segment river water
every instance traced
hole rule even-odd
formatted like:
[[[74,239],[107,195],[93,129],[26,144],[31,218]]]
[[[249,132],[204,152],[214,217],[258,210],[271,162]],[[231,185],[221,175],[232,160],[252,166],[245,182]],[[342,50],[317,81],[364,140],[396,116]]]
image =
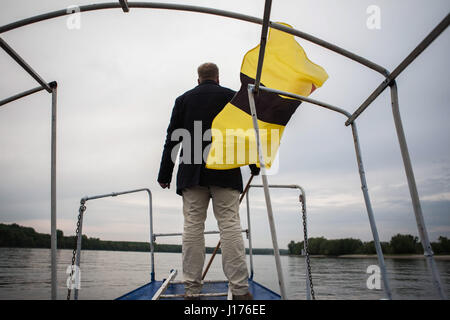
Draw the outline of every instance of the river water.
[[[79,292],[79,299],[114,299],[150,281],[150,254],[141,252],[95,251],[82,251],[81,264],[81,288]],[[50,249],[0,248],[0,299],[50,299]],[[311,261],[314,289],[317,299],[384,299],[383,289],[368,289],[367,281],[371,274],[367,272],[368,266],[377,265],[377,258],[326,258],[312,257]],[[388,258],[385,260],[394,299],[437,299],[438,295],[433,285],[424,259],[394,259]],[[289,299],[305,299],[305,262],[303,257],[281,256],[287,294]],[[279,292],[274,256],[254,255],[254,279],[274,291]],[[155,253],[156,280],[160,280],[167,277],[171,269],[179,270],[177,279],[182,279],[181,264],[181,253]],[[58,299],[65,299],[67,295],[66,281],[68,276],[65,269],[71,264],[72,250],[58,250]],[[436,260],[437,265],[448,296],[450,296],[450,261]],[[221,255],[217,255],[205,279],[225,279],[221,268]],[[205,259],[209,260],[210,254]]]

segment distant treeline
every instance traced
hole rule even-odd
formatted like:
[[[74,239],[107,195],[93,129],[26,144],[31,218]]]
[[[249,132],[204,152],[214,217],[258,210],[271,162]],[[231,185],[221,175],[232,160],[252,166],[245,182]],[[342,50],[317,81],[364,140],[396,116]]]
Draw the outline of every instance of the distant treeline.
[[[50,234],[37,233],[32,227],[25,227],[15,224],[8,225],[4,224],[0,224],[0,247],[44,248],[50,248]],[[82,250],[98,250],[121,251],[135,251],[150,252],[150,242],[111,241],[105,241],[98,238],[90,238],[83,234],[82,239]],[[76,236],[65,236],[61,230],[57,230],[57,245],[58,249],[74,249],[76,245]],[[166,244],[162,244],[154,243],[155,252],[171,252],[180,253],[182,249],[182,245]],[[253,254],[273,254],[273,249],[263,249],[253,248]],[[211,254],[214,250],[213,247],[206,247],[206,252]],[[280,254],[288,254],[288,250],[280,250]]]
[[[362,242],[361,240],[349,238],[345,239],[337,239],[329,240],[323,237],[321,237],[308,239],[309,249],[309,254],[314,255],[329,255],[334,256],[350,254],[376,254],[375,246],[373,241],[367,242]],[[381,242],[381,247],[384,254],[423,254],[423,248],[417,236],[397,234],[391,238],[390,242]],[[440,236],[437,242],[431,243],[433,252],[436,254],[450,254],[450,241],[445,237]],[[291,241],[288,245],[289,254],[294,255],[301,255],[304,243]]]

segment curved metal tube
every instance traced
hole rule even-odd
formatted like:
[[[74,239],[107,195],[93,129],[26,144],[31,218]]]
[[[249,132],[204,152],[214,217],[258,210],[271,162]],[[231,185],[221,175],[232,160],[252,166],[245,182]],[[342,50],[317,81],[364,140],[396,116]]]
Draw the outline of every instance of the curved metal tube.
[[[128,2],[128,8],[135,8],[158,9],[163,9],[194,12],[216,15],[235,19],[262,25],[263,20],[259,18],[234,12],[198,6],[151,2]],[[389,73],[385,68],[369,60],[321,39],[295,29],[289,28],[283,25],[272,22],[268,22],[270,27],[299,37],[342,55],[367,67],[380,73],[386,78]],[[34,23],[67,15],[73,13],[65,9],[59,10],[31,17],[14,22],[0,27],[0,33],[2,33],[21,27]],[[111,2],[109,3],[104,3],[79,6],[80,12],[84,12],[107,9],[122,9],[120,2]]]
[[[364,200],[374,241],[378,259],[380,269],[383,279],[385,292],[388,299],[392,299],[392,296],[387,276],[387,273],[378,233],[375,221],[372,207],[368,191],[364,168],[361,154],[361,150],[356,126],[356,122],[352,122],[351,125],[354,144],[361,184]],[[343,109],[323,102],[302,96],[278,90],[265,87],[260,87],[260,90],[271,92],[289,97],[314,104],[315,105],[337,112],[347,117],[347,119],[351,117],[350,113]],[[249,85],[249,90],[252,90],[253,85]]]
[[[264,193],[268,219],[271,236],[278,279],[280,290],[281,299],[286,300],[287,298],[283,272],[282,269],[278,241],[274,219],[272,206],[271,202],[270,191],[268,187],[268,180],[267,178],[265,162],[263,150],[261,143],[258,121],[257,120],[257,116],[255,100],[253,91],[249,85],[248,92],[249,102],[252,120],[255,133],[257,149],[259,164],[261,171],[261,177],[264,187]]]
[[[447,14],[445,18],[433,29],[421,43],[419,43],[415,49],[390,73],[385,74],[386,78],[373,92],[361,105],[346,122],[346,126],[350,125],[388,86],[390,86],[404,69],[413,61],[446,29],[450,23],[450,14]]]
[[[368,215],[370,225],[375,247],[377,253],[378,261],[383,280],[384,288],[386,295],[387,299],[392,300],[392,295],[387,275],[386,267],[377,229],[373,211],[370,198],[368,191],[367,183],[364,170],[359,139],[357,131],[356,123],[352,121],[351,125],[353,137],[354,142],[355,152],[357,159],[358,169],[361,183],[361,187],[363,194],[366,208]]]
[[[441,299],[446,300],[447,296],[442,283],[433,255],[433,251],[430,242],[424,219],[413,170],[404,132],[399,108],[398,95],[396,83],[394,80],[390,86],[391,92],[392,111],[397,134],[406,175],[416,221],[419,234],[428,266],[430,270],[433,282]]]
[[[2,106],[6,104],[14,101],[27,96],[41,91],[45,89],[41,86],[34,88],[23,92],[10,97],[0,101],[0,106]]]
[[[314,104],[322,107],[342,114],[347,117],[347,118],[351,116],[351,114],[345,110],[341,108],[331,105],[327,103],[323,102],[303,96],[294,94],[289,92],[279,90],[266,87],[260,87],[260,90],[270,92],[300,100],[306,102]],[[250,90],[254,90],[255,86],[256,85],[249,84],[249,86],[248,86]]]
[[[151,268],[151,281],[155,280],[154,250],[153,237],[153,233],[152,198],[152,194],[149,188],[142,188],[128,191],[113,193],[106,194],[88,197],[88,196],[82,198],[80,203],[84,204],[86,201],[109,197],[115,197],[115,196],[144,191],[146,191],[149,197],[149,206],[150,228],[150,234]],[[80,259],[82,236],[82,229],[83,213],[80,213],[80,219],[79,234],[77,234],[77,242],[76,261],[76,265],[79,269],[80,263]],[[78,289],[75,288],[74,299],[77,300],[78,298]]]
[[[47,92],[52,93],[52,89],[51,85],[44,80],[40,75],[36,73],[30,65],[11,47],[1,38],[0,39],[0,47],[12,58],[32,77],[44,88]]]
[[[301,194],[301,196],[304,202],[305,208],[306,208],[306,194],[303,188],[299,185],[273,185],[269,184],[268,187],[271,188],[286,188],[299,189]],[[306,294],[307,300],[311,300],[311,294],[310,277],[310,273],[308,268],[306,266]],[[249,218],[249,204],[248,195],[247,197],[247,206],[248,220]],[[264,188],[264,185],[250,185],[250,187],[260,187]],[[307,238],[307,234],[304,234],[305,238]],[[305,219],[306,217],[306,210],[305,211]],[[305,259],[305,263],[307,264],[306,260],[306,256]],[[306,244],[304,241],[304,245],[306,246]],[[252,270],[252,276],[253,274],[253,268]]]

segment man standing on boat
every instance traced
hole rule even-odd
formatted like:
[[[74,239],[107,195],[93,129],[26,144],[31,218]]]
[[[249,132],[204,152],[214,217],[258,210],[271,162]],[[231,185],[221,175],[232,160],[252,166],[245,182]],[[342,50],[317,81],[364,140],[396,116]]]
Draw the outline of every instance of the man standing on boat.
[[[235,95],[234,91],[219,85],[219,74],[218,67],[213,63],[204,63],[198,67],[198,86],[186,92],[176,99],[167,131],[167,135],[163,150],[158,179],[161,188],[169,188],[177,153],[180,137],[182,137],[182,147],[177,176],[176,193],[182,196],[183,202],[184,225],[182,250],[183,270],[186,297],[200,293],[202,286],[201,282],[205,256],[204,224],[210,199],[212,199],[213,210],[218,223],[220,232],[223,270],[228,280],[234,300],[248,300],[253,298],[248,289],[248,273],[245,256],[245,252],[239,216],[239,195],[243,190],[242,178],[240,168],[225,170],[213,170],[205,168],[204,154],[210,140],[204,138],[210,136],[210,131],[213,119]],[[259,175],[259,169],[254,165],[249,165],[253,175]]]

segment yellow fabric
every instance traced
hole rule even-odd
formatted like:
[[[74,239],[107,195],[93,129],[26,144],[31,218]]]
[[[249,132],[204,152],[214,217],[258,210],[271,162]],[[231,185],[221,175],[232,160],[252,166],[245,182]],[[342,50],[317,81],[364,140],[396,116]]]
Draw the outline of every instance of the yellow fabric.
[[[327,79],[328,75],[322,67],[310,61],[303,49],[295,40],[294,36],[270,27],[269,34],[266,46],[261,77],[261,83],[267,87],[304,96],[308,96],[312,90],[312,84],[319,88]],[[255,80],[260,47],[259,45],[248,52],[244,57],[241,68],[241,72]],[[291,28],[289,24],[279,23]]]
[[[212,142],[206,165],[207,168],[221,170],[230,169],[253,163],[259,165],[256,143],[256,137],[251,116],[229,102],[221,112],[217,115],[212,124]],[[273,124],[258,120],[258,124],[260,131],[260,138],[266,167],[269,169],[275,159],[279,146],[280,140],[285,127],[281,125]]]
[[[267,87],[304,96],[308,96],[316,87],[320,87],[329,76],[322,67],[310,61],[302,48],[295,40],[294,36],[270,27],[269,35],[266,46],[265,54],[261,77],[261,83]],[[228,103],[222,111],[217,115],[212,124],[212,140],[211,147],[205,166],[210,169],[230,169],[254,163],[259,166],[256,144],[256,139],[254,131],[252,117],[231,103]],[[278,150],[281,137],[284,130],[284,126],[258,120],[265,164],[269,169],[275,159]],[[255,80],[258,61],[259,45],[246,53],[242,63],[241,72]],[[280,99],[287,98],[280,95]],[[227,128],[229,132],[227,141]],[[281,23],[291,28],[288,24]]]

